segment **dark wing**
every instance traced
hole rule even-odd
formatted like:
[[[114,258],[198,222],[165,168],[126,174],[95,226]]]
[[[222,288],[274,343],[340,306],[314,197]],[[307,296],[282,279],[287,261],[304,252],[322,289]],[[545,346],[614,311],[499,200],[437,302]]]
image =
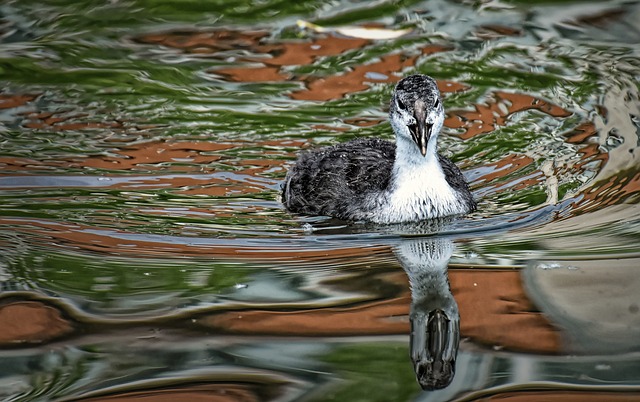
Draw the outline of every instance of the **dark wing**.
[[[438,154],[439,160],[441,164],[446,180],[454,189],[458,190],[459,193],[468,207],[470,212],[476,211],[477,206],[469,189],[469,187],[460,169],[451,161],[449,159]]]
[[[364,210],[368,195],[387,189],[395,156],[395,144],[377,139],[357,139],[342,144],[301,153],[295,164],[290,170],[283,186],[282,197],[285,207],[292,212],[313,215],[327,215],[347,220],[358,219],[350,214],[355,210]]]

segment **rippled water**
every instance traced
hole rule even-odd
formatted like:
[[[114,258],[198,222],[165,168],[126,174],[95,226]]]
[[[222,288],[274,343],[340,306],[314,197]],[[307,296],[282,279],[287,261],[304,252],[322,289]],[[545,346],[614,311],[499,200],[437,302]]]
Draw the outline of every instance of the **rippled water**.
[[[539,400],[640,400],[640,49],[640,2],[296,2],[212,2],[157,0],[36,2],[20,0],[0,4],[0,398],[11,401],[80,400],[350,401]],[[291,216],[279,204],[278,186],[298,150],[364,136],[393,137],[385,114],[393,82],[418,71],[438,80],[448,113],[439,149],[463,169],[479,202],[478,213],[448,222],[382,226],[348,224],[327,218]],[[368,27],[386,38],[370,39],[348,26]],[[332,29],[299,28],[298,19]],[[396,38],[389,37],[401,28],[410,32]]]

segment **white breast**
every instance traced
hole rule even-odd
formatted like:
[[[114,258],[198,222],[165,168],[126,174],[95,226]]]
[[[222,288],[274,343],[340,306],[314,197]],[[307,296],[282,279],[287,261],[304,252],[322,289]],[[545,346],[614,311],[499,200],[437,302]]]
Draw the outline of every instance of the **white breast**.
[[[447,182],[436,157],[432,158],[425,158],[420,165],[399,163],[394,166],[393,175],[393,183],[381,202],[380,213],[373,218],[380,223],[387,223],[427,219],[464,213],[465,208],[458,194]]]

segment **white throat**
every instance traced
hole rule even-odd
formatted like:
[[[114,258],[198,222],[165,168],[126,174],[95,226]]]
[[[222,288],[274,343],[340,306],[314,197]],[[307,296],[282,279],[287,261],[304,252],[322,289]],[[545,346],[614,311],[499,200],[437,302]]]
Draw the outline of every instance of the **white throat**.
[[[464,206],[457,192],[447,182],[436,151],[436,139],[434,135],[429,141],[426,156],[423,157],[415,143],[405,137],[397,136],[396,156],[393,168],[391,182],[382,202],[383,211],[378,217],[378,222],[385,223],[421,220],[464,213]]]

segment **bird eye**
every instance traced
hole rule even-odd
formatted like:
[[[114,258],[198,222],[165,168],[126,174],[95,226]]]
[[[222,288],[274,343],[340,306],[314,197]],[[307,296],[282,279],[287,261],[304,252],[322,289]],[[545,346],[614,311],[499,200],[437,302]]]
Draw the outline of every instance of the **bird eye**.
[[[398,98],[396,98],[396,101],[398,108],[402,110],[406,110],[406,107],[404,103]]]

